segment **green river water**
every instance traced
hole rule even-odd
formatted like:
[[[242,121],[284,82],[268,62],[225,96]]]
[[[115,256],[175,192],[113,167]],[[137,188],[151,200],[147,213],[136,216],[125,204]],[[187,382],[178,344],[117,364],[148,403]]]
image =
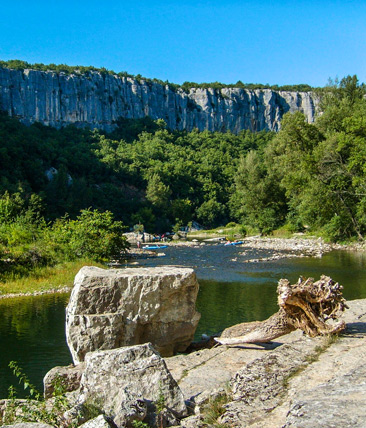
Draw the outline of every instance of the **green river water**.
[[[166,256],[153,259],[147,259],[140,262],[141,266],[167,265],[169,264],[193,267],[196,271],[200,286],[197,304],[197,309],[202,315],[196,334],[197,339],[203,333],[210,334],[218,332],[224,328],[240,322],[264,319],[277,311],[276,296],[276,287],[278,279],[287,278],[293,282],[301,275],[317,278],[322,274],[329,275],[344,286],[344,295],[347,300],[366,298],[366,253],[334,251],[325,255],[321,258],[297,258],[255,263],[245,263],[247,259],[271,255],[270,251],[251,250],[243,252],[241,248],[211,245],[197,248],[173,247],[164,250]],[[37,297],[26,297],[0,300],[0,398],[6,398],[8,394],[7,390],[10,385],[17,386],[21,397],[21,388],[8,367],[8,363],[13,360],[17,361],[29,377],[32,383],[42,390],[42,378],[48,370],[57,365],[66,365],[72,362],[65,340],[64,326],[65,320],[65,309],[68,299],[68,294],[57,294]]]

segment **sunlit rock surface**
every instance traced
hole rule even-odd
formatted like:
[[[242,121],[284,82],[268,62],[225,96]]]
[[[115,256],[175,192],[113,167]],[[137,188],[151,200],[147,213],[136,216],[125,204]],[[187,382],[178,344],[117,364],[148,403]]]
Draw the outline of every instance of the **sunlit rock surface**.
[[[87,354],[85,360],[85,370],[82,377],[79,402],[84,403],[94,403],[99,405],[105,415],[112,418],[117,427],[131,426],[132,421],[144,420],[153,423],[158,413],[156,407],[159,400],[164,403],[164,407],[169,413],[166,421],[172,420],[174,426],[178,419],[187,416],[187,410],[182,392],[168,370],[164,361],[154,349],[151,344],[145,344],[105,351],[97,351]]]
[[[282,117],[284,113],[299,111],[304,113],[308,122],[313,122],[319,101],[317,96],[310,92],[298,92],[274,91],[269,89],[251,90],[237,88],[207,89],[193,88],[187,93],[180,89],[174,91],[167,85],[126,77],[120,77],[93,71],[85,75],[38,71],[27,69],[23,71],[0,68],[0,109],[28,124],[36,121],[59,128],[71,124],[107,130],[114,128],[114,121],[121,117],[135,119],[149,116],[153,119],[163,118],[170,129],[185,130],[190,131],[195,128],[212,131],[230,131],[236,133],[246,128],[254,131],[267,130],[279,130]]]
[[[102,349],[112,349],[127,345],[132,345],[150,342],[164,356],[170,356],[177,352],[183,352],[192,341],[200,316],[194,307],[199,287],[193,269],[165,266],[167,267],[116,269],[105,270],[95,267],[83,267],[76,276],[69,303],[66,309],[66,332],[67,340],[75,365],[83,360],[87,352]]]

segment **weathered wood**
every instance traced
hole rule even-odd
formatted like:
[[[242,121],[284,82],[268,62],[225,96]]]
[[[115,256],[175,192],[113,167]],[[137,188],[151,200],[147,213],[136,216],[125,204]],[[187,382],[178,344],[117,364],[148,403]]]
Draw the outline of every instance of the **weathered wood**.
[[[214,338],[217,342],[227,345],[235,345],[243,343],[261,343],[271,341],[296,329],[300,329],[310,336],[340,333],[345,327],[345,322],[334,322],[347,306],[342,294],[343,287],[328,277],[322,275],[319,281],[314,282],[313,278],[304,279],[300,277],[297,284],[293,285],[286,279],[281,279],[278,284],[277,292],[278,296],[279,311],[263,322],[246,323],[237,325],[225,330],[219,338]]]

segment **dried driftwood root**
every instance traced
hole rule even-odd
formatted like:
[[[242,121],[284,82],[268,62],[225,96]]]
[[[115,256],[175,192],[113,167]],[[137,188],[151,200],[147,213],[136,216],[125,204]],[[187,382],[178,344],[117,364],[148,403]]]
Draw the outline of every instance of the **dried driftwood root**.
[[[214,338],[217,342],[227,345],[234,345],[246,343],[260,343],[267,342],[286,334],[296,329],[301,329],[308,335],[312,337],[319,335],[334,334],[338,333],[344,329],[346,324],[342,321],[336,322],[340,314],[347,306],[342,294],[343,287],[329,277],[322,275],[319,281],[314,282],[313,278],[304,279],[300,277],[297,284],[291,285],[287,279],[281,279],[278,284],[277,292],[278,296],[279,311],[263,322],[245,323],[226,329],[219,338]]]

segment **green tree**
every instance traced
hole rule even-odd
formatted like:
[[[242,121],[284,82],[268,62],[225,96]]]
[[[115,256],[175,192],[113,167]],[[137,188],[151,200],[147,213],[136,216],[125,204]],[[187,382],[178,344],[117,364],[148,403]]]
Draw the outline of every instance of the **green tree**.
[[[258,229],[262,233],[268,233],[283,223],[285,219],[286,211],[286,201],[284,193],[275,175],[271,174],[265,163],[262,155],[256,151],[250,151],[245,158],[241,159],[235,181],[236,185],[236,204],[242,222]],[[238,208],[238,201],[240,205]]]
[[[166,209],[168,205],[169,200],[171,193],[170,187],[164,184],[159,175],[155,173],[150,178],[146,190],[146,196],[147,200],[151,202],[154,207]]]
[[[190,200],[188,199],[176,199],[172,201],[170,209],[171,213],[171,216],[175,221],[176,222],[180,221],[183,225],[187,225],[191,220],[192,216],[192,204]]]
[[[136,224],[140,224],[144,225],[144,230],[149,232],[153,232],[155,231],[156,223],[156,218],[151,207],[141,207],[136,213],[132,214],[131,218],[133,223]]]
[[[210,199],[210,200],[203,202],[197,210],[197,217],[200,222],[204,225],[208,227],[212,227],[216,224],[219,224],[224,221],[226,212],[224,205],[214,199]]]

